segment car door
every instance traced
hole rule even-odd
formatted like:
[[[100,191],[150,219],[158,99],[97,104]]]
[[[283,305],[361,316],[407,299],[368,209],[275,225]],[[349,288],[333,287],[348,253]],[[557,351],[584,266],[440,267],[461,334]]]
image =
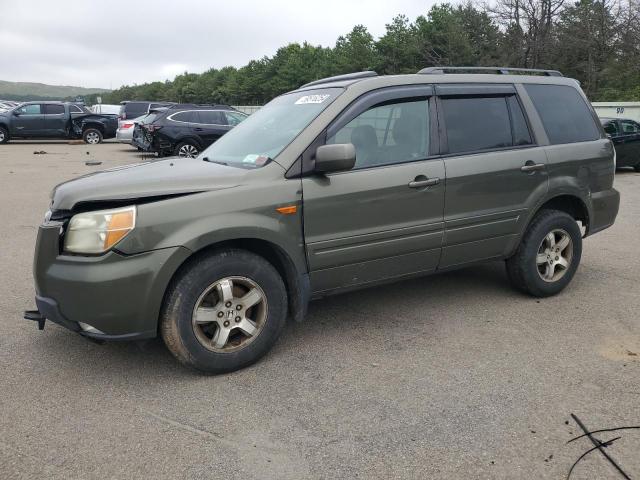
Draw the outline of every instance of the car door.
[[[443,161],[438,156],[435,104],[431,99],[432,87],[413,87],[386,89],[368,94],[353,104],[329,127],[322,141],[313,143],[311,150],[324,143],[352,143],[356,150],[356,164],[352,170],[304,177],[302,181],[304,204],[304,231],[312,288],[315,293],[436,270],[440,258],[443,232],[444,183],[445,173]]]
[[[193,125],[193,132],[197,135],[200,140],[202,147],[206,148],[232,128],[227,123],[226,118],[220,110],[197,110],[198,118],[199,118],[198,123]]]
[[[632,120],[620,119],[618,121],[620,128],[619,144],[615,144],[616,151],[622,158],[618,159],[617,166],[633,166],[640,165],[640,125]]]
[[[41,104],[26,104],[14,110],[11,125],[11,133],[15,136],[36,136],[41,135],[44,128],[44,117]]]
[[[57,137],[66,137],[67,117],[64,104],[43,104],[44,122],[44,127],[43,131],[46,136]]]
[[[445,231],[441,268],[446,268],[505,255],[512,249],[535,201],[543,196],[548,188],[545,148],[536,146],[514,87],[510,85],[437,86],[440,125],[442,129],[444,160],[447,175],[444,217]]]

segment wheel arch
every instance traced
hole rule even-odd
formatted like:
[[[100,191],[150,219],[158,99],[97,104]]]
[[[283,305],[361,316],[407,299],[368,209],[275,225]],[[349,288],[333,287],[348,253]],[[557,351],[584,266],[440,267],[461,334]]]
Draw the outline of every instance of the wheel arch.
[[[296,321],[302,321],[306,313],[310,295],[310,285],[308,273],[300,271],[291,257],[282,247],[273,242],[262,238],[248,237],[221,240],[203,246],[191,254],[180,264],[171,277],[165,289],[162,302],[164,303],[169,290],[175,278],[182,272],[202,258],[224,249],[241,249],[259,255],[270,263],[278,272],[284,281],[287,292],[288,314]]]
[[[105,126],[98,122],[94,122],[90,121],[82,124],[82,133],[84,134],[85,131],[89,129],[95,129],[99,130],[104,136],[105,128]]]

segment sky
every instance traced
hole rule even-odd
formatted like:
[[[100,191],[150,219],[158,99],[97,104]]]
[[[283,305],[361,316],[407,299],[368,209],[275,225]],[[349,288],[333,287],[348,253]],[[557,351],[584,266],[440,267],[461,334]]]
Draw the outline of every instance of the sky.
[[[384,34],[386,24],[397,14],[405,14],[412,20],[428,11],[434,0],[229,0],[224,1],[188,0],[107,0],[0,0],[0,80],[36,82],[58,85],[110,88],[153,81],[171,79],[185,71],[199,73],[213,67],[218,68],[229,65],[241,67],[251,60],[273,55],[278,48],[289,43],[307,41],[314,45],[333,46],[338,37],[347,33],[357,24],[364,24],[375,38]]]

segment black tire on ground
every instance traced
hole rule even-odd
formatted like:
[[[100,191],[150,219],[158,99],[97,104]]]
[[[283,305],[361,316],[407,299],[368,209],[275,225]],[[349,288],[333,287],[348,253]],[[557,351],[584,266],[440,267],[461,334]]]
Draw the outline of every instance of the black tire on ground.
[[[183,141],[176,146],[174,150],[174,155],[177,156],[189,158],[193,158],[197,156],[200,152],[200,147],[194,143],[190,141]]]
[[[287,296],[284,282],[274,267],[263,258],[248,251],[236,249],[226,249],[216,251],[188,262],[175,277],[168,288],[160,316],[160,331],[167,348],[183,364],[203,372],[217,374],[241,369],[255,362],[268,352],[276,342],[284,327],[287,315]],[[229,277],[249,279],[259,286],[266,299],[264,318],[261,329],[250,342],[231,351],[213,351],[203,345],[192,322],[195,308],[204,294],[213,284]]]
[[[541,211],[536,215],[527,229],[515,254],[505,262],[510,283],[517,289],[536,297],[545,297],[557,294],[567,286],[573,277],[580,263],[582,248],[582,235],[579,227],[575,219],[566,213],[558,210],[545,210]],[[555,280],[543,280],[543,273],[539,270],[546,268],[546,263],[538,265],[538,255],[546,256],[543,242],[546,236],[555,231],[566,232],[571,240],[571,259],[566,269],[558,269],[565,272]],[[552,261],[558,257],[551,257]]]
[[[9,141],[9,133],[5,127],[0,126],[0,144],[8,143]]]
[[[633,167],[635,172],[636,172],[640,173],[640,163],[637,164]]]
[[[93,128],[88,128],[83,131],[83,141],[87,144],[97,144],[103,142],[103,136],[99,129]]]

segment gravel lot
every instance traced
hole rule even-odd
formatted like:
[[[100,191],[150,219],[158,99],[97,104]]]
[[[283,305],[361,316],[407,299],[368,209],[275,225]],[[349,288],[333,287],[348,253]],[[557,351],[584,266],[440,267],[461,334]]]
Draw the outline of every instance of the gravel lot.
[[[33,307],[32,257],[37,225],[42,221],[51,188],[63,180],[102,168],[140,161],[141,156],[130,147],[108,142],[98,146],[19,142],[0,146],[0,245],[0,478],[90,479],[123,478],[334,479],[364,478],[467,479],[484,478],[565,479],[570,467],[592,444],[586,439],[565,443],[581,432],[569,415],[574,412],[591,430],[640,424],[640,256],[636,250],[640,236],[640,175],[629,171],[619,172],[615,181],[623,200],[615,226],[585,241],[582,264],[570,287],[557,297],[538,301],[518,294],[509,287],[502,263],[481,265],[450,273],[337,296],[313,303],[306,323],[290,324],[276,348],[255,366],[230,375],[206,378],[178,366],[159,339],[145,343],[96,345],[49,322],[43,333],[22,318],[22,311]],[[596,434],[601,441],[623,436],[607,450],[632,478],[640,478],[640,429]],[[622,478],[602,455],[593,451],[575,469],[571,479]],[[85,166],[87,160],[102,161],[100,166]]]

